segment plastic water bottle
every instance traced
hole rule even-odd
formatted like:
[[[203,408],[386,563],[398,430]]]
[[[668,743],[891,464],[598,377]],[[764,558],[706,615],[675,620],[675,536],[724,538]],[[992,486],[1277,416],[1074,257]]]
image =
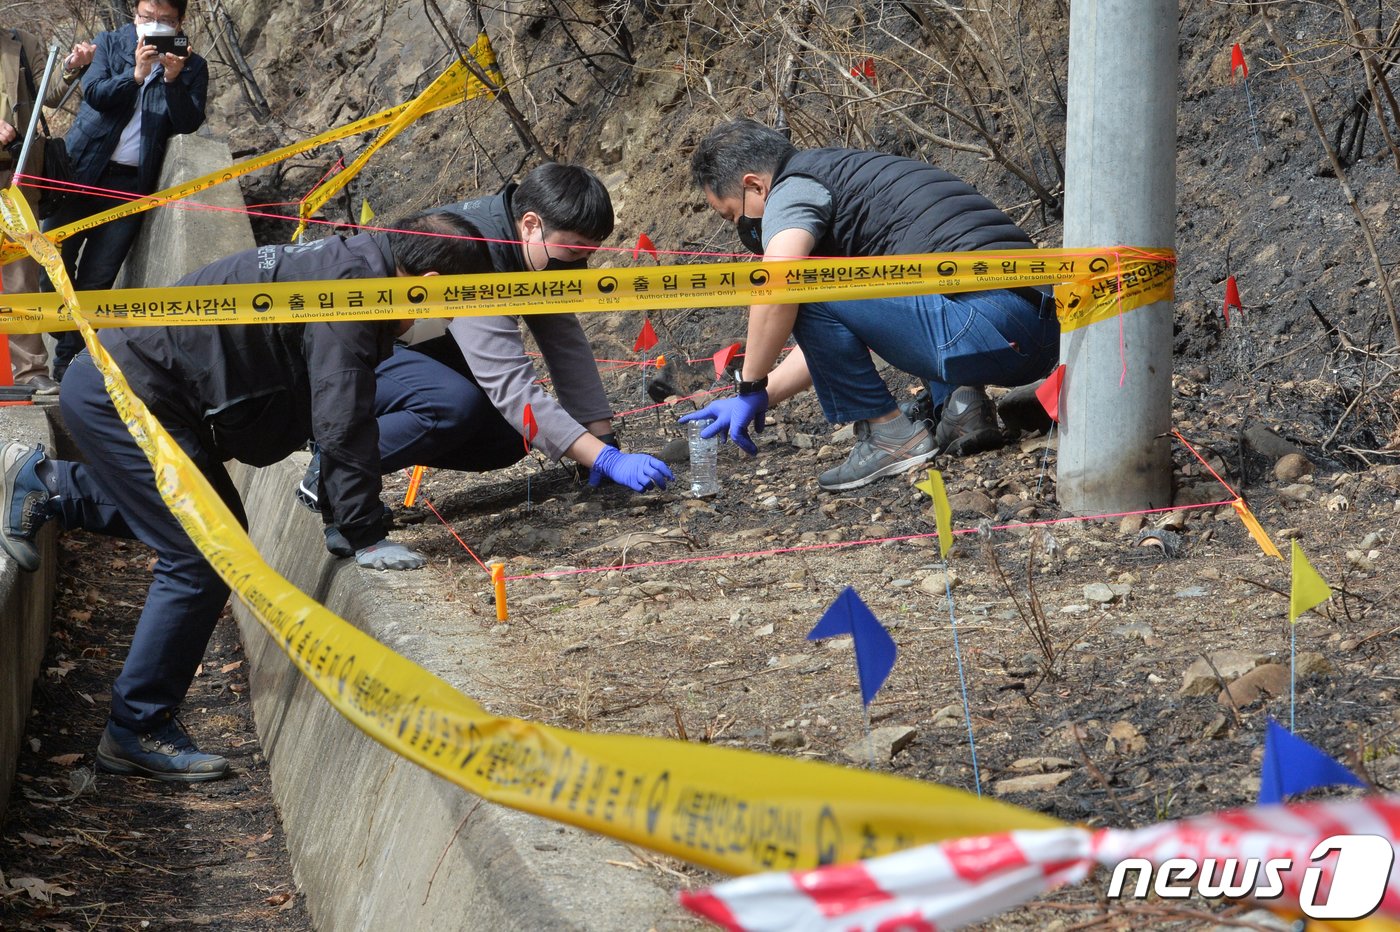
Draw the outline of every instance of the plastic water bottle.
[[[690,459],[691,496],[700,498],[715,496],[720,492],[720,486],[717,475],[717,459],[719,440],[717,435],[703,440],[700,435],[703,429],[713,423],[713,418],[688,422],[688,439]]]

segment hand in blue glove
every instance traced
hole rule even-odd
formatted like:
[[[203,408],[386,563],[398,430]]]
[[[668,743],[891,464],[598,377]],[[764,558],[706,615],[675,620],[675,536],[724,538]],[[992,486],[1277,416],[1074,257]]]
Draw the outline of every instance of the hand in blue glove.
[[[598,456],[590,470],[589,485],[597,487],[605,476],[614,482],[640,492],[646,490],[649,485],[654,485],[659,489],[665,490],[667,482],[674,480],[674,475],[665,463],[649,455],[624,453],[608,445]]]
[[[408,570],[420,568],[427,563],[426,557],[399,544],[392,543],[385,539],[358,550],[355,555],[357,564],[368,568],[394,570]]]
[[[758,449],[748,435],[747,427],[752,424],[755,431],[761,433],[766,427],[765,416],[769,401],[768,394],[766,390],[751,394],[717,399],[698,411],[685,415],[678,419],[680,423],[713,418],[714,422],[702,430],[701,437],[707,439],[721,433],[751,455],[756,455]]]

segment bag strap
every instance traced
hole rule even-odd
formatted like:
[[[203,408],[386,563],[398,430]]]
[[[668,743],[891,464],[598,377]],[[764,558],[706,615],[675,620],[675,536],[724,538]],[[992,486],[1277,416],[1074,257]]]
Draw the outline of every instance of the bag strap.
[[[11,30],[11,34],[19,47],[19,57],[20,67],[31,97],[31,106],[38,109],[41,127],[46,138],[51,135],[47,122],[44,116],[42,102],[36,99],[37,93],[25,49],[24,43],[19,37],[17,30]]]

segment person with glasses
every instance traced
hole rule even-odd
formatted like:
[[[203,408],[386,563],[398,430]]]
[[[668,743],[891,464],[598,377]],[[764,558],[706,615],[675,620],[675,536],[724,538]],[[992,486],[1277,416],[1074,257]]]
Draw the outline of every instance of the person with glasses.
[[[96,189],[72,196],[42,225],[46,233],[155,191],[170,136],[195,132],[204,122],[209,73],[206,61],[185,42],[183,56],[157,49],[153,37],[181,35],[188,0],[139,0],[131,23],[97,36],[92,63],[83,77],[83,101],[66,139],[75,183]],[[140,230],[143,213],[113,220],[68,238],[60,246],[66,268],[78,291],[110,289]],[[76,331],[58,336],[54,356],[54,378],[60,381],[71,359],[82,346]],[[45,290],[53,290],[45,276]]]

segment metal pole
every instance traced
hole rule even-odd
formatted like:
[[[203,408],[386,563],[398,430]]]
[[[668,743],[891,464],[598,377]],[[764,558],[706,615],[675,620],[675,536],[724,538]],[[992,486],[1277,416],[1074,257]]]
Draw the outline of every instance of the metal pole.
[[[1065,247],[1113,246],[1174,247],[1178,9],[1178,0],[1076,0],[1071,5],[1066,160]],[[1064,334],[1060,360],[1067,365],[1061,399],[1061,433],[1058,458],[1058,495],[1061,506],[1074,514],[1099,514],[1171,504],[1169,439],[1172,361],[1172,302],[1161,302]]]
[[[55,61],[59,48],[56,42],[49,46],[49,54],[44,73],[36,92],[36,98],[33,103],[31,115],[19,157],[16,161],[13,176],[17,177],[23,173],[33,138],[39,125],[44,101]]]

